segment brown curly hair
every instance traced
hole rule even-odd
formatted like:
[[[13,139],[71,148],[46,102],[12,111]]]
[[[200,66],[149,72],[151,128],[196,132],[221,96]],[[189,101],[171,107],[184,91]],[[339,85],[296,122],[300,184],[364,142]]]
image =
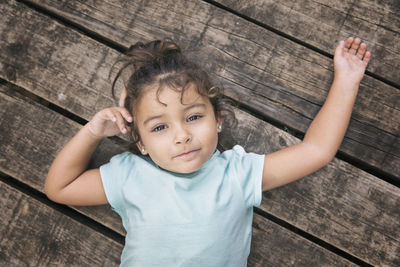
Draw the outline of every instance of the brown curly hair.
[[[231,126],[236,124],[236,119],[229,100],[224,96],[221,88],[213,85],[207,72],[192,61],[188,60],[182,52],[180,47],[168,37],[162,40],[157,40],[146,43],[138,42],[128,48],[124,56],[118,58],[110,72],[110,74],[116,64],[123,63],[113,81],[111,90],[114,98],[116,100],[115,91],[116,83],[121,78],[124,71],[131,70],[129,77],[124,84],[127,91],[127,96],[125,100],[125,108],[135,115],[135,107],[146,89],[158,86],[157,97],[163,88],[167,87],[181,93],[181,104],[184,93],[192,84],[200,95],[208,97],[213,107],[216,118],[221,113],[224,122]],[[140,141],[140,135],[136,124],[134,122],[129,125],[131,130],[130,136],[133,142],[131,149],[138,153],[136,143]]]

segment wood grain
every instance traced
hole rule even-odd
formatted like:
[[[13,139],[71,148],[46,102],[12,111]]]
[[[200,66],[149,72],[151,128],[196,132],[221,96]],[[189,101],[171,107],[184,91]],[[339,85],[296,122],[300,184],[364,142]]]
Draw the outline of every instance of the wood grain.
[[[152,1],[143,3],[131,2],[128,6],[125,2],[91,1],[31,1],[79,25],[86,29],[123,46],[136,42],[171,36],[185,47],[206,45],[215,50],[225,59],[225,70],[220,74],[221,82],[226,88],[226,94],[264,116],[304,133],[325,99],[333,76],[331,59],[303,47],[264,29],[203,2],[187,1]],[[1,60],[6,67],[0,72],[0,76],[17,84],[86,118],[94,114],[95,107],[99,109],[112,103],[107,93],[109,84],[106,80],[109,68],[117,55],[115,51],[28,9],[10,4],[3,7],[3,13],[11,15],[3,16]],[[356,160],[380,170],[400,179],[400,109],[400,91],[371,77],[364,77],[355,107],[350,126],[340,150]],[[22,52],[23,57],[15,57],[15,46]],[[29,18],[16,20],[22,13]],[[66,96],[58,101],[61,94]],[[16,34],[15,27],[20,34]]]
[[[394,0],[379,2],[372,0],[361,0],[357,1],[347,0],[305,0],[301,1],[245,0],[238,1],[234,0],[216,0],[220,4],[276,30],[317,48],[327,53],[333,54],[335,46],[339,41],[350,36],[357,36],[366,42],[373,53],[373,59],[370,63],[369,71],[395,84],[400,85],[400,1]]]
[[[0,170],[42,192],[42,187],[49,165],[54,158],[56,151],[60,150],[66,141],[71,138],[78,129],[79,125],[56,113],[34,102],[19,94],[14,87],[0,85],[0,104],[5,109],[0,112],[0,130],[1,134],[0,139]],[[249,266],[263,266],[266,262],[278,264],[283,263],[297,263],[302,266],[320,261],[329,264],[338,262],[342,265],[352,265],[348,261],[289,231],[260,216],[255,215],[255,227],[253,235],[254,240],[251,255],[249,259]],[[104,225],[124,235],[120,218],[107,207],[75,207],[76,210]],[[96,152],[92,166],[97,166],[102,163],[113,154],[119,153],[120,147],[106,140]],[[68,244],[61,244],[64,240],[56,236],[52,236],[38,240],[29,235],[25,240],[38,243],[39,248],[46,247],[43,253],[47,252],[56,241],[58,246],[65,248]],[[56,228],[59,222],[65,222],[63,215],[46,216],[53,219],[41,221],[39,225],[41,229]],[[20,206],[3,205],[7,211],[6,218],[12,221],[12,216],[20,211]],[[19,239],[7,230],[4,235],[8,241],[16,243]],[[25,258],[27,265],[35,265],[36,257],[29,255]],[[58,255],[60,262],[66,261],[70,254]],[[25,217],[20,217],[21,225],[31,221]],[[285,249],[273,250],[268,248],[276,248],[286,243]],[[3,194],[5,200],[14,202],[11,197]],[[108,244],[100,244],[103,246],[113,244],[113,241]],[[309,254],[317,255],[310,259]],[[10,261],[12,255],[4,260]],[[69,239],[76,238],[72,234]],[[80,243],[80,237],[75,241]],[[51,208],[41,208],[47,210]],[[72,227],[68,225],[68,230]]]
[[[398,216],[398,190],[383,182],[342,162],[338,166],[331,167],[333,171],[322,171],[314,177],[266,194],[264,198],[270,199],[262,208],[278,217],[288,221],[300,228],[373,264],[394,264],[398,263]],[[85,118],[89,118],[95,111],[112,103],[106,91],[108,69],[118,53],[79,33],[55,22],[22,5],[12,2],[2,6],[2,24],[0,54],[2,67],[0,72],[3,78],[13,82]],[[228,35],[220,29],[230,29],[233,17],[222,15],[219,21],[226,22],[226,27],[216,27],[217,22],[210,20],[209,28],[204,31],[202,42],[210,43],[232,53],[225,77],[235,70],[235,77],[230,80],[234,89],[238,78],[244,84],[257,81],[247,69],[258,69],[247,63],[245,53],[253,49],[256,38],[252,32],[246,40],[240,27],[234,29],[237,35]],[[291,137],[280,138],[259,126],[264,124],[258,120],[242,117],[246,131],[242,130],[235,133],[236,139],[232,139],[250,149],[266,152],[278,144],[284,146],[291,143]],[[283,64],[285,58],[289,60],[289,49],[293,49],[293,55],[298,57],[299,63],[306,71],[306,62],[301,52],[307,53],[307,59],[313,59],[310,65],[323,66],[330,64],[323,58],[297,46],[289,46],[288,42],[262,30],[258,30],[260,40],[270,35],[272,42],[282,41],[282,46],[276,44],[276,50],[271,50],[282,58],[276,62]],[[284,109],[270,108],[263,101],[264,91],[260,89],[259,94],[247,92],[241,86],[237,93],[249,105],[259,102],[262,107],[274,114],[279,114],[278,118],[296,121],[296,114],[308,111],[302,103],[290,107],[293,114],[285,116]],[[366,125],[355,129],[373,141],[375,145],[398,143],[398,139],[385,139],[385,135],[379,136],[370,129],[381,132],[382,124],[377,123],[375,127]],[[396,103],[396,94],[391,95],[393,101],[383,104],[374,100],[386,99],[389,95],[388,90],[377,91],[367,102],[366,97],[359,100],[368,108],[378,104],[389,108]],[[286,87],[279,88],[276,77],[274,83],[268,84],[261,78],[257,84],[261,88],[269,88],[272,97],[276,97],[273,93],[278,88],[280,98],[287,97],[289,106],[291,97],[300,93],[293,89],[293,95],[289,94]],[[12,149],[18,149],[16,155],[20,155],[30,139],[24,136],[22,144],[16,142]],[[315,80],[305,77],[304,86],[318,84],[327,78],[323,75]],[[383,121],[398,119],[396,113],[381,113]],[[132,28],[148,32],[148,36],[152,36],[147,23],[136,25]],[[203,19],[211,11],[200,4],[197,12],[203,12]],[[197,23],[184,23],[186,27],[200,24],[197,14],[190,14]],[[178,37],[187,33],[189,38],[196,34],[195,27],[192,32],[176,32]],[[368,150],[361,149],[356,152],[362,156],[368,155]],[[300,77],[298,68],[294,66],[292,74]],[[156,10],[150,6],[157,18],[157,12],[163,12],[163,8]],[[280,74],[278,68],[272,68],[274,76]],[[31,155],[39,149],[31,144]],[[246,25],[248,31],[255,30],[254,25]],[[134,40],[132,33],[127,30],[127,34],[130,40]],[[25,124],[20,124],[14,131],[22,130]],[[5,128],[13,123],[4,121]],[[337,182],[331,177],[345,179]],[[117,7],[111,12],[122,12]],[[177,12],[179,5],[175,5],[173,11]],[[154,25],[150,30],[159,31]],[[256,56],[254,64],[260,64]],[[230,138],[224,138],[227,143],[231,142]],[[19,167],[14,167],[15,176]],[[276,106],[283,105],[270,101]],[[182,17],[182,21],[187,21],[187,17]],[[137,12],[137,19],[142,14]],[[239,20],[239,25],[246,22]],[[147,7],[139,11],[145,12]],[[219,11],[213,11],[216,16]],[[311,90],[313,94],[319,92]]]
[[[0,266],[118,266],[122,249],[122,245],[95,231],[87,226],[82,224],[30,197],[1,182],[0,183],[0,208],[2,216],[0,218]]]
[[[397,256],[400,249],[398,228],[400,227],[400,189],[385,183],[374,177],[340,160],[334,160],[330,165],[315,174],[300,181],[264,194],[262,209],[329,243],[342,249],[372,264],[381,263],[392,264],[399,260]],[[41,191],[48,168],[56,154],[80,127],[60,115],[19,95],[14,89],[3,86],[0,101],[2,108],[0,126],[1,135],[0,139],[1,163],[0,170]],[[281,130],[236,109],[239,125],[235,130],[224,129],[221,141],[225,148],[237,143],[243,145],[247,150],[258,152],[265,151],[269,153],[300,141]],[[86,207],[84,211],[79,208],[82,213],[123,234],[119,217],[107,209]],[[107,158],[121,150],[111,141],[100,154]]]
[[[16,178],[24,183],[37,190],[43,192],[44,182],[49,168],[56,155],[81,127],[78,123],[66,119],[61,115],[46,108],[17,93],[16,88],[0,85],[1,96],[0,100],[1,110],[0,129],[1,133],[0,138],[1,163],[0,170],[9,175]],[[120,217],[107,206],[99,206],[90,208],[84,207],[75,207],[75,209],[93,219],[100,222],[109,228],[124,235],[124,231],[120,222]],[[97,150],[95,156],[92,160],[91,167],[97,167],[109,161],[112,155],[122,152],[122,148],[114,144],[106,138],[101,144]]]
[[[298,242],[298,240],[292,232],[288,231],[283,235],[281,234],[282,230],[278,225],[262,218],[262,216],[255,214],[253,218],[253,233],[251,253],[248,262],[248,266],[260,267],[271,266],[303,266],[307,267],[312,266],[356,266],[355,264],[328,253],[327,251],[317,246],[310,242]]]
[[[398,230],[400,226],[400,188],[384,182],[369,174],[341,160],[335,159],[325,167],[303,179],[280,188],[268,191],[263,194],[263,202],[260,208],[265,211],[359,258],[372,265],[395,266],[400,265],[400,234]],[[247,151],[253,151],[257,153],[270,153],[300,142],[300,140],[257,119],[244,112],[237,110],[237,116],[240,122],[236,128],[230,133],[224,132],[222,138],[223,145],[227,147],[238,143],[245,147]]]

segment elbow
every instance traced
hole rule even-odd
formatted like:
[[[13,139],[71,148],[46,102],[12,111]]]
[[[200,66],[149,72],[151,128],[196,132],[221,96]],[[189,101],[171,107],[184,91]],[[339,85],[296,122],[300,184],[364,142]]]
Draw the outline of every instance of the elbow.
[[[311,149],[310,153],[315,156],[313,156],[313,157],[317,163],[318,161],[319,168],[321,168],[329,164],[334,158],[336,154],[336,149],[335,151],[313,144],[311,144],[309,143]]]
[[[60,199],[58,194],[53,191],[47,189],[47,191],[45,188],[45,194],[49,200],[50,200],[57,203],[62,204],[64,203],[60,200]]]
[[[55,195],[51,189],[48,185],[47,181],[44,186],[44,192],[48,199],[49,199],[56,202],[55,199],[56,198]]]
[[[323,167],[329,164],[334,158],[336,153],[330,151],[322,150],[319,152],[319,156],[321,163],[321,167]]]
[[[322,157],[321,155],[322,162],[322,166],[326,166],[327,165],[334,159],[335,155],[333,152],[333,154],[331,153],[328,153],[324,154]]]
[[[53,186],[52,185],[50,181],[49,183],[49,177],[47,177],[44,186],[44,192],[48,199],[49,199],[55,202],[59,203],[58,198],[58,194],[56,188]]]

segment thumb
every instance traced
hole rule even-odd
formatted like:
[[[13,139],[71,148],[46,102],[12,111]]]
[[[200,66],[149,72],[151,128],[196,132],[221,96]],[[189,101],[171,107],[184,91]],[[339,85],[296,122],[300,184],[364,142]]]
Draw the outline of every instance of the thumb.
[[[335,50],[335,55],[336,55],[340,54],[344,52],[344,44],[345,44],[344,40],[341,40]]]

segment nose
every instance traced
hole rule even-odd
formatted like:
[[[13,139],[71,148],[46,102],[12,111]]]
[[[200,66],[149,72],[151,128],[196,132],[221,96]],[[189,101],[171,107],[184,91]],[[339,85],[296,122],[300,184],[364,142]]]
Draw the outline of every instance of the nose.
[[[192,139],[192,135],[190,131],[184,126],[182,125],[178,125],[177,127],[176,125],[175,138],[175,144],[184,144],[189,143]]]

